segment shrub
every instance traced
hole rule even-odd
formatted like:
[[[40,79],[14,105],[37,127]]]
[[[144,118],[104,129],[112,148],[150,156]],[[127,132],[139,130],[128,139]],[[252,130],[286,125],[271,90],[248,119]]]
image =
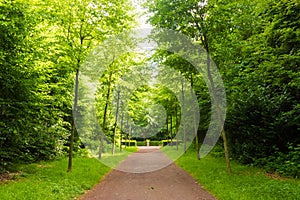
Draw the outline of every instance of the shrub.
[[[121,143],[122,145],[129,146],[137,146],[137,141],[135,140],[129,140],[131,141],[127,140],[123,140]]]
[[[150,146],[161,146],[162,144],[162,142],[160,141],[150,141]]]
[[[261,166],[265,167],[267,171],[271,172],[275,172],[280,174],[284,176],[298,178],[300,177],[300,144],[296,145],[297,146],[293,145],[290,144],[288,149],[290,150],[286,153],[281,152],[277,149],[275,149],[275,153],[271,156],[266,158],[261,158],[257,160],[255,164]]]
[[[146,141],[137,141],[137,146],[146,146],[147,145]]]

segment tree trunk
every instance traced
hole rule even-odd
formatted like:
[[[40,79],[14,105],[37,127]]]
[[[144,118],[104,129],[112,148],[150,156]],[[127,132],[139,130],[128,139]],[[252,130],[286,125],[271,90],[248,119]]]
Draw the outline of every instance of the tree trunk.
[[[184,116],[183,117],[181,120],[183,121],[184,136],[183,141],[184,139],[183,143],[184,141],[184,152],[185,154],[187,149],[186,146],[186,128]],[[184,92],[184,88],[183,79],[182,81],[182,89],[181,87],[182,91],[182,110],[184,110],[185,103],[184,100],[185,102]]]
[[[126,146],[124,147],[129,146],[129,135],[130,129],[129,125],[130,127],[129,123],[129,119],[127,117],[127,123],[128,133],[126,135],[127,141],[127,145],[124,145]]]
[[[173,142],[172,129],[173,128],[172,125],[172,113],[170,116],[170,136],[171,142],[171,146],[173,146]]]
[[[177,106],[175,108],[175,116],[176,130],[176,149],[178,152],[178,126],[179,124],[178,119]]]
[[[120,91],[116,92],[118,93],[117,101],[117,105],[115,119],[113,134],[112,150],[112,155],[114,155],[115,151],[116,136],[116,132],[118,117],[119,107]]]
[[[204,39],[205,43],[205,47],[207,54],[207,72],[208,78],[210,82],[212,91],[212,99],[216,107],[216,110],[219,123],[222,125],[222,120],[221,111],[217,101],[217,97],[216,90],[213,79],[211,73],[210,69],[211,65],[211,60],[210,58],[208,46],[206,36]],[[232,172],[231,168],[229,155],[228,148],[227,140],[224,128],[224,126],[222,126],[222,130],[221,132],[225,154],[225,158],[227,167],[227,172],[230,173]]]
[[[109,74],[108,88],[107,93],[105,106],[104,111],[103,117],[102,130],[100,137],[100,141],[99,154],[99,159],[103,158],[102,157],[103,149],[104,139],[104,135],[106,131],[106,118],[108,106],[109,100],[110,99],[111,85],[112,73]]]
[[[196,149],[197,155],[197,159],[200,160],[199,142],[198,134],[197,123],[196,115],[197,115],[195,108],[195,103],[196,103],[193,98],[192,107],[193,105],[194,117],[194,129],[195,139]],[[191,94],[193,97],[193,76],[191,73]]]
[[[204,33],[202,37],[200,38],[203,45],[206,51],[207,55],[207,72],[208,78],[210,82],[212,90],[213,96],[212,100],[215,102],[218,120],[221,125],[222,123],[221,111],[220,109],[217,101],[216,100],[216,90],[214,84],[213,78],[212,78],[210,69],[211,65],[211,60],[209,54],[210,53],[209,48],[208,42],[207,35]],[[223,144],[225,153],[225,156],[227,168],[227,172],[230,173],[232,172],[230,162],[228,148],[227,140],[224,128],[222,125],[221,135],[223,140]],[[202,29],[196,21],[195,22],[196,26],[200,33],[204,32],[202,30]],[[203,17],[202,20],[203,21],[204,21]]]
[[[130,142],[131,138],[131,134],[132,128],[130,123],[129,127],[130,125],[128,136],[128,141],[129,145],[128,145],[130,148],[131,144],[131,140]]]
[[[72,167],[73,149],[74,140],[75,128],[75,117],[77,106],[78,100],[78,96],[79,78],[79,66],[77,70],[76,70],[75,87],[74,105],[73,106],[73,114],[71,128],[70,142],[69,147],[69,153],[68,166],[68,170],[66,171],[70,172],[72,171]]]
[[[169,130],[168,126],[169,120],[169,116],[167,112],[166,121],[166,129],[167,139],[169,135]]]
[[[123,131],[123,124],[124,114],[122,111],[121,121],[121,125],[120,130],[121,128],[120,137],[120,151],[122,151],[122,142],[123,134],[122,129]]]

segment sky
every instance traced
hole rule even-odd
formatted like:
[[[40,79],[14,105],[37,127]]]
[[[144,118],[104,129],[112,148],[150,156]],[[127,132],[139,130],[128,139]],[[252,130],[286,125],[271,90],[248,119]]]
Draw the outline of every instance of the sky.
[[[151,25],[146,22],[147,20],[147,16],[144,14],[143,13],[147,12],[146,11],[146,9],[143,9],[141,5],[147,1],[145,0],[132,0],[133,5],[135,6],[138,12],[142,13],[143,15],[140,16],[138,20],[139,24],[140,24],[139,28],[151,28]]]

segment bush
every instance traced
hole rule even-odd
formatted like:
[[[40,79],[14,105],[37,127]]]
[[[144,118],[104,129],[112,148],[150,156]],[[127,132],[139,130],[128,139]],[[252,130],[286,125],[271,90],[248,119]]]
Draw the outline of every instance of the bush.
[[[257,160],[255,164],[261,166],[265,166],[266,170],[270,172],[275,172],[280,174],[284,176],[298,178],[300,177],[300,145],[298,144],[297,146],[291,145],[289,145],[289,152],[285,153],[278,151],[278,149],[275,149],[275,154],[267,158],[262,158]]]
[[[162,142],[160,141],[150,141],[150,146],[161,146],[162,144]]]
[[[173,139],[171,143],[171,140],[169,139],[165,140],[162,140],[161,143],[162,146],[170,145],[171,146],[176,146],[176,140]],[[182,140],[178,140],[178,144],[181,144],[182,142]]]
[[[137,146],[147,146],[147,145],[146,141],[137,141]]]
[[[129,140],[131,141],[127,140],[123,140],[121,143],[121,145],[130,146],[137,146],[137,141],[135,140]]]
[[[218,144],[217,144],[210,153],[212,156],[217,157],[221,157],[219,158],[224,157],[224,153],[225,155],[224,150],[224,149],[222,145]]]

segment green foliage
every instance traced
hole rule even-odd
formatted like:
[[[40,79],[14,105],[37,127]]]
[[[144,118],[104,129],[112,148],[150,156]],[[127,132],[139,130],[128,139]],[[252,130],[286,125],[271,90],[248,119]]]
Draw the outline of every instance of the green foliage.
[[[276,1],[265,4],[259,11],[252,11],[251,15],[258,17],[259,23],[254,29],[259,31],[255,32],[244,40],[240,47],[242,54],[242,61],[231,70],[234,74],[228,75],[227,79],[231,80],[229,86],[229,93],[230,103],[226,126],[230,133],[231,146],[233,156],[243,163],[260,163],[256,160],[265,160],[269,157],[279,156],[278,160],[286,160],[291,151],[288,146],[291,142],[294,146],[300,144],[299,129],[299,86],[298,82],[299,76],[299,48],[300,41],[297,35],[300,33],[299,24],[300,17],[298,13],[300,8],[296,1]],[[263,162],[269,166],[273,164],[278,166],[279,162],[273,162],[271,158],[269,165],[267,162]],[[286,168],[286,172],[280,169],[280,173],[286,174],[290,174],[289,169]],[[281,167],[275,166],[273,167],[283,169],[284,163]]]
[[[137,146],[147,146],[147,142],[145,141],[137,141]]]
[[[232,157],[245,164],[257,164],[266,166],[271,169],[285,175],[297,176],[298,164],[292,155],[297,154],[295,149],[300,143],[299,131],[300,119],[299,107],[300,47],[300,6],[298,0],[268,1],[251,0],[236,1],[224,0],[196,1],[176,1],[166,0],[160,1],[148,1],[145,5],[152,14],[149,21],[155,28],[166,28],[175,30],[185,34],[201,44],[211,55],[223,76],[227,94],[227,115],[225,127],[229,139]],[[205,85],[199,82],[194,88],[197,92],[200,107],[205,111],[201,113],[201,119],[198,131],[205,132],[209,121],[210,103],[208,92],[203,92]],[[194,73],[187,64],[183,65],[183,61],[165,52],[159,52],[156,56],[157,60],[163,60],[163,64],[174,67],[187,77]],[[294,148],[289,148],[290,143]]]
[[[128,152],[130,152],[134,153],[134,152],[138,151],[138,147],[134,146],[127,146],[125,150]]]
[[[168,139],[166,140],[162,140],[161,143],[162,146],[166,146],[167,145],[172,146],[176,146],[177,141],[179,145],[180,144],[182,143],[182,140],[178,140],[174,139],[170,140],[172,139]]]
[[[53,67],[53,60],[49,60],[41,65],[40,61],[44,60],[47,55],[41,55],[42,51],[39,47],[43,42],[34,36],[39,33],[35,27],[39,22],[37,16],[32,13],[30,8],[27,4],[17,1],[6,1],[0,4],[1,11],[0,30],[6,34],[1,34],[1,46],[0,53],[1,57],[0,64],[0,73],[1,79],[0,84],[3,92],[0,95],[0,117],[1,121],[0,128],[0,159],[1,163],[0,170],[2,172],[10,168],[14,163],[21,162],[31,162],[40,160],[51,159],[58,155],[62,154],[63,145],[68,127],[67,119],[70,109],[62,108],[66,105],[65,89],[58,89],[59,81],[51,81],[58,76],[51,67]],[[64,83],[62,87],[66,86],[70,87],[68,79],[63,79]],[[53,105],[52,100],[58,103]]]
[[[71,127],[72,115],[73,81],[74,73],[91,49],[105,39],[107,35],[118,33],[133,26],[133,13],[129,12],[132,8],[128,0],[116,1],[92,1],[102,7],[93,5],[90,1],[70,2],[51,0],[46,2],[15,0],[5,0],[0,3],[0,85],[1,89],[0,100],[0,173],[9,170],[15,163],[24,162],[32,162],[51,159],[65,154],[68,149],[64,146],[68,145],[68,137]],[[78,137],[75,133],[75,151],[81,144]]]
[[[161,141],[154,141],[150,140],[150,146],[161,146],[162,145]]]
[[[149,111],[150,107],[153,103],[150,96],[151,96],[152,91],[151,90],[148,86],[143,86],[135,90],[130,99],[128,104],[129,108],[129,114],[132,119],[136,125],[143,127],[147,126],[150,122],[151,121],[151,117]],[[139,145],[138,143],[138,146],[146,146],[144,145]]]
[[[272,173],[278,173],[288,177],[292,177],[299,178],[300,176],[300,145],[299,145],[295,147],[293,146],[289,146],[289,151],[286,153],[281,152],[278,148],[274,148],[274,154],[266,158],[262,158],[255,160],[255,164],[259,166],[263,166],[267,169],[266,170]]]
[[[137,141],[135,140],[122,140],[122,145],[125,145],[127,149],[127,147],[136,147],[137,145]]]
[[[149,0],[146,6],[152,14],[149,22],[157,28],[164,28],[176,30],[189,36],[199,43],[209,52],[221,71],[226,87],[228,101],[227,108],[228,113],[225,127],[229,137],[232,157],[242,163],[263,166],[272,172],[276,172],[287,176],[299,177],[300,111],[299,97],[300,84],[299,80],[300,74],[300,6],[298,0],[236,1],[224,0],[194,1]],[[18,0],[5,0],[0,3],[0,161],[0,172],[5,172],[19,162],[31,162],[52,159],[65,153],[72,120],[72,108],[73,76],[92,49],[108,37],[134,27],[134,15],[130,1],[124,0],[74,1],[50,0],[46,2]],[[153,140],[169,139],[177,129],[180,112],[178,101],[172,92],[158,85],[156,89],[144,86],[137,89],[130,98],[128,113],[121,105],[120,112],[126,119],[121,118],[125,129],[129,130],[129,115],[135,123],[144,127],[159,120],[151,118],[147,110],[153,102],[163,104],[168,117],[167,126],[160,130]],[[117,80],[129,71],[144,64],[145,55],[127,54],[110,64],[103,76],[96,78],[101,82],[97,95],[99,122],[107,117],[104,127],[107,137],[111,139],[113,131],[114,115],[111,103],[113,98],[106,99],[108,93],[112,93],[116,90]],[[188,62],[169,52],[156,52],[152,58],[154,62],[177,69],[186,79],[195,78],[193,88],[198,98],[201,111],[201,118],[198,133],[201,142],[209,124],[211,105],[209,93],[204,82]],[[87,153],[77,147],[81,144],[76,134],[75,149],[79,149],[78,155]],[[133,85],[125,85],[122,90],[124,96]],[[86,132],[94,133],[94,129],[87,123]],[[106,106],[108,113],[106,117],[101,109]],[[106,143],[103,152],[107,152],[110,146]],[[138,81],[143,82],[144,78],[140,73]],[[130,131],[123,138],[130,139]],[[118,126],[117,137],[122,136]],[[112,46],[111,51],[121,49]],[[92,144],[97,149],[98,141]],[[167,80],[173,78],[166,75]]]
[[[149,143],[150,146],[161,146],[163,142],[164,141],[156,141],[150,140]],[[137,141],[137,146],[147,146],[147,141]]]

